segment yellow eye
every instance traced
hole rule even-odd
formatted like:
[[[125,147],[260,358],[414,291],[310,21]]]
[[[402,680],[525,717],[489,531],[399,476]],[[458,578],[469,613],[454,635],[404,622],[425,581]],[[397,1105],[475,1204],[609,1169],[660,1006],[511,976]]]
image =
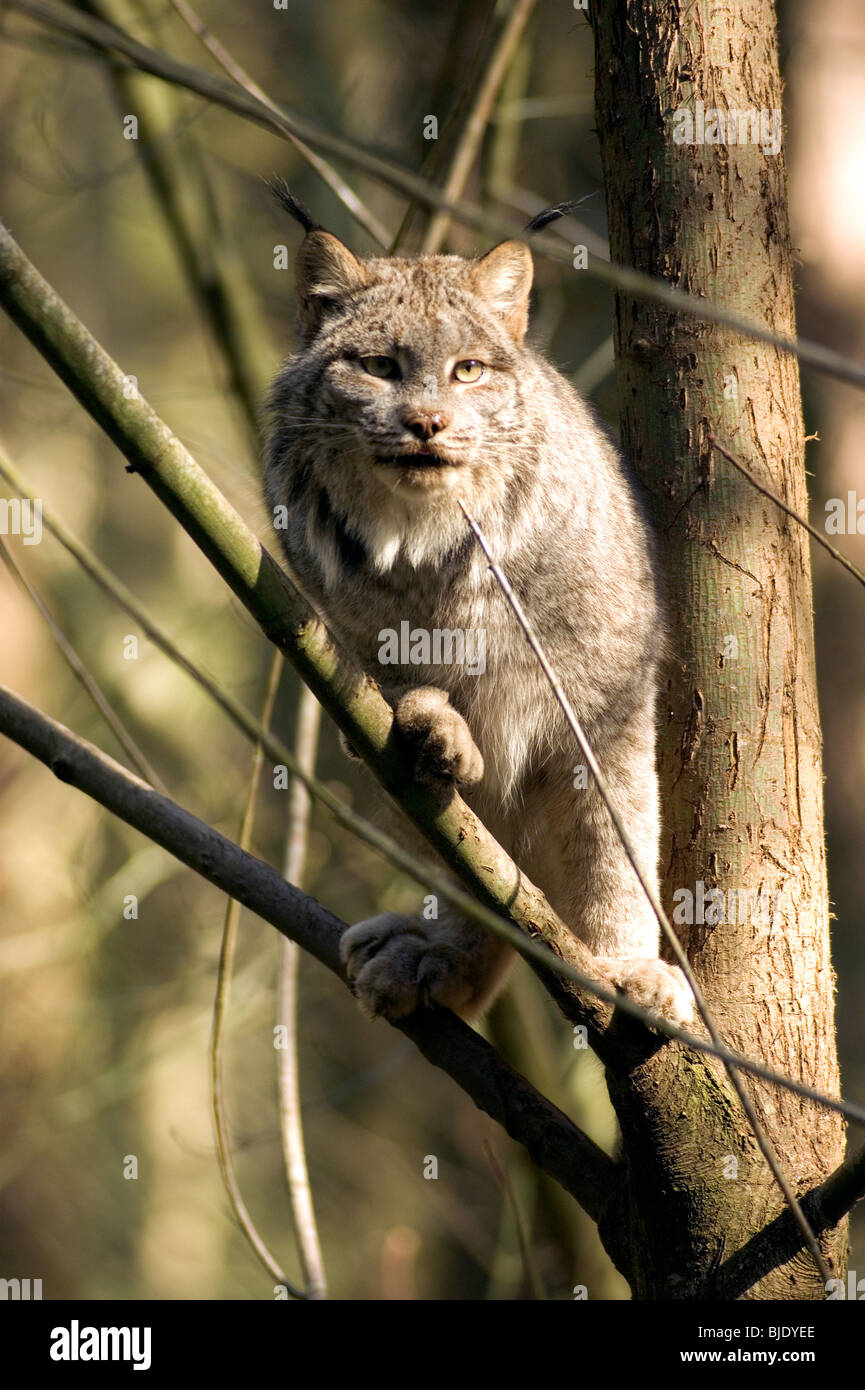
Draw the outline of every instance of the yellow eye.
[[[465,384],[470,384],[481,380],[485,373],[485,365],[475,360],[466,360],[457,363],[453,370],[453,379]]]
[[[360,358],[361,364],[366,373],[376,378],[383,379],[394,379],[400,377],[399,366],[394,358],[384,355],[371,355]]]

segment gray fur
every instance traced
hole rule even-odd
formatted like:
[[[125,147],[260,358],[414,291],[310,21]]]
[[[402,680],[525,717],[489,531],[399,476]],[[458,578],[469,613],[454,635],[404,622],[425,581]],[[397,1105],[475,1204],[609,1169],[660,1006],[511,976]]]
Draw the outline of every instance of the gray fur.
[[[691,1014],[687,991],[678,973],[658,960],[658,926],[591,781],[583,791],[572,785],[580,755],[559,708],[456,503],[459,495],[480,524],[527,612],[580,718],[640,852],[645,875],[656,882],[659,829],[654,710],[665,637],[651,536],[630,472],[592,410],[554,368],[524,342],[532,259],[521,243],[507,242],[476,261],[453,256],[359,260],[330,234],[312,229],[298,253],[299,351],[283,365],[270,394],[266,494],[271,508],[285,507],[286,524],[277,531],[293,573],[347,651],[381,684],[405,730],[415,736],[428,775],[453,778],[473,808],[599,960],[599,974],[678,1020]],[[501,944],[444,911],[436,922],[385,915],[348,930],[343,955],[366,1011],[397,1016],[425,1002],[445,1004],[470,1017],[488,1002],[507,964]],[[458,665],[380,665],[380,632],[406,621],[415,629],[486,629],[486,668],[480,675]],[[357,359],[377,355],[398,359],[400,380],[369,376]],[[467,359],[487,364],[485,377],[472,385],[452,380],[453,363]],[[437,457],[408,467],[403,456],[421,447]]]

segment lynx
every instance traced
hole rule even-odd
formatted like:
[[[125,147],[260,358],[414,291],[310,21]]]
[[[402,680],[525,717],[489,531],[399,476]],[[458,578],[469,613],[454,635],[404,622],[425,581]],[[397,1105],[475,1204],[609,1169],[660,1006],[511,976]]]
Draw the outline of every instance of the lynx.
[[[596,959],[598,977],[678,1023],[691,1017],[691,995],[680,972],[658,958],[658,925],[591,779],[574,776],[579,752],[549,686],[468,528],[457,499],[474,515],[526,610],[591,742],[640,853],[643,873],[657,882],[659,798],[655,761],[655,707],[665,636],[656,559],[634,479],[605,430],[570,384],[526,340],[533,259],[523,242],[506,241],[474,260],[452,255],[361,259],[286,194],[283,200],[307,231],[297,256],[298,350],[281,368],[270,393],[265,490],[291,570],[344,649],[378,682],[416,753],[416,774],[461,793]],[[469,1019],[487,1007],[507,971],[511,949],[441,904],[437,919],[385,913],[348,928],[342,940],[343,961],[361,1006],[371,1016],[402,1017],[423,1006],[443,1006]],[[447,660],[433,633],[484,634],[484,663]]]

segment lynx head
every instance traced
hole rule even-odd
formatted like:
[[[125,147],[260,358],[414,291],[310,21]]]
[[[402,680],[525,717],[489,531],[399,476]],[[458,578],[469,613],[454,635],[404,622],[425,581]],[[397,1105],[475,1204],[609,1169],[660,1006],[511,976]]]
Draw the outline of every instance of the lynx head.
[[[377,480],[389,489],[410,496],[454,487],[461,472],[477,469],[494,452],[518,402],[519,351],[526,328],[532,265],[527,247],[508,241],[473,262],[450,256],[361,261],[333,235],[316,229],[306,237],[298,255],[297,288],[303,349],[321,361],[320,398],[332,417],[354,430],[358,482]]]
[[[271,504],[283,502],[315,514],[306,524],[306,548],[319,551],[329,515],[364,545],[375,569],[387,569],[401,549],[408,558],[430,557],[466,529],[454,497],[479,505],[485,499],[499,501],[529,442],[525,413],[527,350],[523,347],[532,277],[532,257],[523,243],[509,240],[473,260],[450,255],[361,259],[335,236],[310,222],[297,257],[298,351],[279,375],[270,398],[271,434],[267,487]]]

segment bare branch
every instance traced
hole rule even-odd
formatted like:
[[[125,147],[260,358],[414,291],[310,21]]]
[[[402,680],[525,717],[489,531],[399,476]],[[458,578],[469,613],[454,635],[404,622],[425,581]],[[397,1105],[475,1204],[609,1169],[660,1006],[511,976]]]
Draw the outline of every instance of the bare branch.
[[[239,900],[230,897],[226,909],[220,946],[209,1048],[211,1105],[219,1166],[228,1197],[242,1231],[254,1252],[267,1271],[295,1298],[302,1299],[307,1295],[291,1284],[256,1227],[241,1192],[233,1159],[224,1090],[223,1065],[224,1038],[229,1006],[240,910]],[[263,746],[259,740],[254,748],[245,804],[241,820],[238,846],[248,852],[255,818],[255,806],[263,763]],[[269,727],[282,666],[282,659],[277,652],[271,666],[261,717],[263,726]]]
[[[794,1257],[800,1248],[800,1236],[789,1211],[784,1211],[754,1235],[737,1251],[720,1265],[711,1288],[703,1293],[705,1297],[729,1300],[740,1298],[766,1274]],[[850,1156],[818,1186],[800,1199],[815,1232],[819,1235],[837,1225],[856,1203],[865,1198],[865,1147]]]
[[[0,730],[41,761],[63,782],[80,789],[302,947],[344,981],[338,943],[346,925],[305,893],[285,881],[279,873],[122,768],[119,763],[0,686]],[[600,1216],[612,1192],[617,1165],[523,1077],[511,1069],[487,1042],[453,1015],[435,1009],[393,1024],[414,1041],[426,1058],[451,1075],[479,1106],[525,1147],[535,1162],[565,1187],[596,1220]]]
[[[448,199],[458,198],[462,193],[479,149],[497,97],[509,66],[515,54],[535,5],[535,0],[517,0],[503,26],[475,95],[466,123],[454,152],[452,161],[443,185],[443,192]],[[439,210],[431,220],[422,243],[422,253],[435,254],[440,250],[446,239],[451,220],[449,213]]]
[[[180,116],[179,91],[166,84],[153,84],[131,67],[111,73],[111,86],[123,112],[136,111],[142,137],[135,142],[139,163],[165,221],[191,291],[219,354],[243,421],[251,462],[257,457],[259,445],[258,407],[279,356],[268,323],[259,311],[250,279],[219,211],[212,180],[195,133]],[[129,13],[117,0],[90,0],[90,8],[107,20]]]
[[[828,542],[825,537],[809,521],[794,510],[780,497],[754,476],[743,463],[719,442],[713,433],[709,432],[707,437],[710,445],[745,477],[757,491],[770,500],[807,531],[832,557],[852,574],[861,584],[865,585],[865,575],[845,556]]]
[[[381,247],[386,248],[392,239],[387,230],[333,167],[318,155],[303,141],[292,135],[291,143],[343,203],[355,219]],[[187,0],[171,0],[174,9],[231,78],[259,101],[279,115],[279,107],[253,79],[205,25]]]
[[[299,1068],[298,1012],[298,987],[299,949],[296,944],[283,938],[280,943],[277,1021],[283,1032],[277,1058],[282,1146],[297,1241],[308,1298],[321,1300],[327,1296],[327,1283],[306,1158],[302,1119]],[[300,889],[306,859],[311,800],[307,789],[297,777],[292,780],[289,803],[283,877]],[[311,691],[299,682],[293,749],[298,766],[311,778],[315,770],[321,708]]]

